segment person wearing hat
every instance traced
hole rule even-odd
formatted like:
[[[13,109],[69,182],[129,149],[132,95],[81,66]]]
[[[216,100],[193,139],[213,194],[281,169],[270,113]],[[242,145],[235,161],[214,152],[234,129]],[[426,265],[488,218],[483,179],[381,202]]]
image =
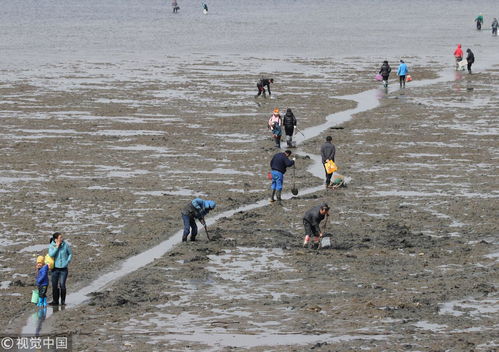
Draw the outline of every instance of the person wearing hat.
[[[313,207],[306,212],[303,218],[303,222],[305,231],[305,238],[303,244],[304,249],[309,246],[312,235],[314,238],[314,247],[318,246],[321,238],[324,236],[320,229],[320,224],[326,217],[326,223],[329,215],[329,207],[327,203],[323,203],[323,204]]]
[[[280,144],[282,133],[282,119],[280,114],[280,110],[277,108],[275,108],[272,115],[271,116],[268,121],[268,128],[271,130],[272,136],[275,142],[275,146],[276,148],[280,148]]]
[[[37,305],[39,307],[47,307],[47,300],[46,295],[49,283],[48,273],[49,269],[49,265],[45,264],[45,260],[44,256],[38,256],[36,262],[36,284],[38,288],[39,294],[39,299]]]
[[[265,87],[267,87],[269,98],[271,95],[270,84],[275,82],[274,81],[273,78],[267,79],[269,78],[261,78],[259,82],[257,84],[258,92],[255,98],[259,96],[263,93],[264,98],[265,96]]]
[[[204,200],[200,198],[195,198],[184,207],[181,212],[184,228],[182,239],[182,242],[186,242],[188,236],[190,232],[191,235],[190,240],[195,242],[198,230],[196,222],[196,219],[200,221],[202,225],[206,225],[204,218],[210,211],[216,207],[216,202],[212,200]]]
[[[55,306],[59,305],[59,297],[60,299],[60,304],[65,306],[66,292],[66,282],[68,275],[68,266],[72,259],[72,251],[70,246],[67,242],[63,240],[63,234],[58,232],[57,232],[52,235],[48,250],[48,255],[54,258],[54,267],[52,270],[51,275],[53,299],[49,305]]]

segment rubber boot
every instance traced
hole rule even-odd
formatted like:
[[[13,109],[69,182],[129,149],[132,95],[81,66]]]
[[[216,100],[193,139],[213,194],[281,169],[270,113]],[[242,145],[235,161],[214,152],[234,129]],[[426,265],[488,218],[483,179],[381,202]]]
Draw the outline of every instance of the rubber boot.
[[[66,289],[60,289],[61,303],[61,305],[65,305],[66,293]]]
[[[283,191],[279,190],[275,193],[277,193],[277,201],[280,206],[282,204],[281,193]]]
[[[42,307],[43,303],[43,298],[39,297],[37,305],[37,307]]]
[[[44,296],[43,301],[42,303],[43,307],[47,307],[47,298],[45,297]]]
[[[313,248],[315,249],[319,248],[320,242],[320,238],[318,236],[314,236],[313,243],[314,241]]]
[[[274,195],[275,197],[276,190],[272,190],[272,194],[270,200],[271,203],[275,202]]]
[[[186,242],[187,240],[187,236],[189,235],[183,235],[182,240],[182,242]]]
[[[59,288],[53,288],[53,301],[48,305],[54,306],[58,306],[59,304]]]
[[[195,235],[193,236],[192,234],[190,240],[192,241],[196,241],[196,236]]]
[[[306,235],[303,243],[303,247],[306,248],[307,248],[310,242],[310,236],[308,235]]]

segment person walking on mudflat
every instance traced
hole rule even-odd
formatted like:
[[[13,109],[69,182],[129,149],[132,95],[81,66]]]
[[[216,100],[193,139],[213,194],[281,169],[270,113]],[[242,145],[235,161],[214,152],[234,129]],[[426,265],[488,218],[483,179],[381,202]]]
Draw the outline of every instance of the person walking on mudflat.
[[[471,68],[473,63],[474,63],[475,59],[475,57],[472,51],[469,48],[466,50],[467,54],[466,61],[467,59],[467,69],[469,74],[472,74],[472,72]]]
[[[282,133],[282,119],[280,114],[280,110],[277,108],[275,108],[272,115],[271,116],[268,121],[268,127],[270,130],[272,134],[272,138],[274,139],[275,145],[276,148],[280,148],[280,144]]]
[[[408,75],[408,68],[404,61],[401,58],[400,63],[397,72],[398,77],[399,75],[400,88],[405,88],[406,78],[407,73]]]
[[[48,255],[54,258],[54,267],[51,274],[52,278],[51,283],[52,284],[53,300],[49,305],[54,306],[59,305],[59,297],[60,299],[60,304],[65,306],[66,294],[66,283],[68,275],[68,266],[72,259],[72,251],[70,246],[65,240],[64,242],[62,233],[57,232],[52,235],[48,250]]]
[[[274,81],[273,78],[267,79],[269,78],[261,78],[259,82],[257,84],[258,92],[255,98],[259,96],[263,93],[263,97],[265,97],[265,87],[267,87],[269,98],[271,95],[270,84],[275,82]]]
[[[326,140],[321,147],[321,157],[323,166],[326,174],[326,178],[325,182],[326,188],[327,189],[330,185],[332,174],[333,173],[328,173],[325,164],[330,160],[335,161],[335,147],[332,143],[332,137],[327,135]]]
[[[216,202],[212,200],[204,200],[200,198],[196,198],[185,206],[181,212],[184,228],[182,239],[182,242],[186,242],[188,237],[189,233],[191,234],[190,240],[195,242],[198,230],[196,222],[196,219],[200,221],[202,225],[206,225],[204,218],[208,213],[216,207]]]
[[[305,232],[305,236],[303,246],[305,248],[309,246],[312,237],[313,235],[313,241],[314,247],[319,246],[320,241],[324,234],[320,231],[320,224],[323,220],[329,216],[329,207],[327,203],[323,203],[323,204],[313,207],[304,214],[303,221]]]
[[[288,157],[293,153],[289,150],[287,150],[283,153],[279,153],[275,154],[271,160],[270,165],[271,169],[272,181],[271,187],[272,191],[270,202],[272,203],[276,201],[274,197],[277,195],[277,200],[280,205],[282,203],[281,194],[283,187],[284,177],[287,167],[291,167],[295,164],[295,160],[294,156],[292,161]]]
[[[287,147],[291,148],[295,147],[295,145],[292,141],[295,129],[296,129],[297,121],[295,116],[290,108],[287,108],[286,114],[284,115],[283,120],[283,121],[286,137]]]
[[[388,81],[391,70],[391,68],[387,60],[384,60],[379,72],[382,76],[383,82],[384,87],[387,88],[388,86]]]

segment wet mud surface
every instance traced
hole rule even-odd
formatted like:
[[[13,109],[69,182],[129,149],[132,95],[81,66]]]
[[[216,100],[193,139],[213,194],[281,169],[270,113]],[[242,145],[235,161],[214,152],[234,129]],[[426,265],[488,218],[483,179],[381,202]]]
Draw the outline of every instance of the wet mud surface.
[[[494,351],[497,347],[498,302],[497,283],[498,227],[494,214],[498,211],[496,91],[499,81],[497,68],[486,73],[458,76],[448,82],[396,91],[394,81],[388,93],[379,90],[380,106],[299,145],[296,178],[298,190],[319,185],[324,181],[305,171],[311,160],[302,157],[306,153],[317,154],[326,135],[333,135],[340,173],[352,178],[347,188],[316,192],[227,217],[210,226],[210,243],[201,230],[198,241],[176,246],[164,256],[96,293],[84,304],[59,311],[44,323],[43,331],[71,332],[77,350],[123,351],[204,350],[302,351],[414,350],[435,351]],[[186,80],[167,84],[142,72],[137,80],[119,80],[105,69],[68,90],[50,90],[29,82],[2,83],[2,191],[3,237],[12,244],[1,248],[5,270],[0,273],[7,287],[3,288],[1,318],[15,332],[22,324],[18,317],[32,309],[24,300],[33,287],[30,262],[36,252],[21,249],[44,244],[53,230],[64,231],[75,252],[68,283],[69,290],[75,290],[122,260],[160,242],[181,228],[179,210],[194,196],[217,200],[217,213],[268,198],[268,162],[275,151],[264,125],[274,107],[294,109],[300,129],[321,123],[328,114],[351,108],[356,104],[338,97],[372,88],[376,84],[366,78],[369,67],[360,73],[340,66],[341,78],[356,78],[353,85],[337,80],[338,72],[327,71],[328,61],[292,63],[324,68],[315,74],[280,72],[274,98],[254,100],[249,80],[238,69],[222,62],[204,62],[203,68],[180,67],[176,75]],[[317,250],[301,248],[303,233],[302,216],[307,209],[326,200],[333,212],[325,231],[331,235],[332,248]],[[420,70],[419,79],[434,77],[436,73]],[[291,174],[287,174],[284,188],[291,189]]]

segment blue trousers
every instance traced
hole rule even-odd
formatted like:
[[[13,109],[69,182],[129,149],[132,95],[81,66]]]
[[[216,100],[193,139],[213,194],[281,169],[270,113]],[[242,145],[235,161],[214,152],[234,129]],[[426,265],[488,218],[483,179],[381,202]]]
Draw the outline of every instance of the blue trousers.
[[[279,191],[283,189],[283,186],[284,176],[281,172],[274,170],[271,171],[272,176],[272,180],[271,189]]]
[[[182,218],[184,226],[183,236],[183,240],[186,240],[190,232],[191,234],[191,239],[195,238],[197,234],[198,230],[196,222],[194,217],[191,217],[187,215],[182,215]]]
[[[51,275],[52,287],[54,289],[60,288],[61,289],[66,289],[66,282],[68,274],[68,269],[66,268],[54,268],[52,271]]]

